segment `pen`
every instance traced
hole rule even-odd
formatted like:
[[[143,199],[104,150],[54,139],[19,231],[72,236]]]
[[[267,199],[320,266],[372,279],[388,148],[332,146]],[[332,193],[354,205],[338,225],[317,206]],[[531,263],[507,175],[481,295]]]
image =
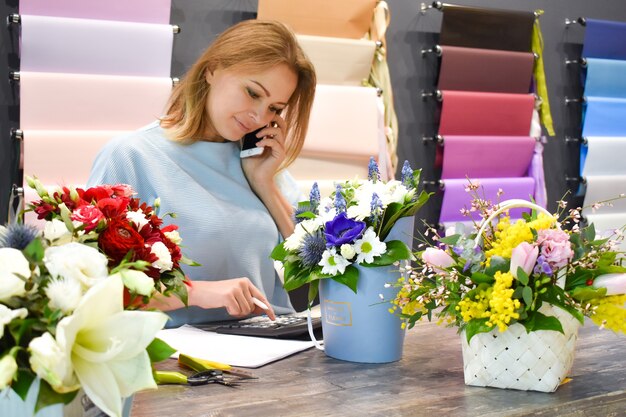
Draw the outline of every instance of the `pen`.
[[[264,303],[255,297],[253,295],[252,299],[253,303],[262,309],[267,310],[269,310],[269,307]]]

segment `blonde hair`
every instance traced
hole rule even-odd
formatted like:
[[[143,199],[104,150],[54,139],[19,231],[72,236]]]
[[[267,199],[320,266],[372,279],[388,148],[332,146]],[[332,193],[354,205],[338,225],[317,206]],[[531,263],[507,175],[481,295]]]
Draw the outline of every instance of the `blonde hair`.
[[[305,55],[292,31],[283,24],[275,21],[249,20],[237,24],[224,31],[203,53],[172,92],[165,116],[161,118],[161,123],[168,131],[170,139],[183,143],[192,143],[201,139],[205,133],[213,127],[206,109],[206,104],[210,88],[204,75],[219,68],[240,71],[262,71],[281,64],[287,65],[297,76],[297,85],[287,104],[288,108],[284,116],[288,127],[286,143],[286,157],[282,167],[286,167],[293,162],[298,155],[303,145],[308,126],[310,112],[315,93],[316,77],[313,65]]]

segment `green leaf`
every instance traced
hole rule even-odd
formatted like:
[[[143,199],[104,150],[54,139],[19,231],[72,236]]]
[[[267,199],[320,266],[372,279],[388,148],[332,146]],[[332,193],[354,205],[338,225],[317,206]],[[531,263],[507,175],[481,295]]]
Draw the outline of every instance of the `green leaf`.
[[[456,244],[461,236],[460,234],[455,234],[453,235],[452,235],[440,238],[439,241],[447,245],[451,246]]]
[[[527,284],[528,286],[529,279],[528,275],[525,272],[521,266],[518,266],[517,273],[517,277],[516,279],[522,284],[526,286]]]
[[[528,309],[532,305],[533,297],[533,293],[531,287],[527,286],[524,286],[522,292],[522,297],[527,308]]]
[[[470,276],[471,281],[477,284],[485,283],[490,284],[496,281],[493,276],[490,276],[484,273],[479,272],[475,272]]]
[[[356,294],[357,292],[357,286],[359,277],[359,273],[355,266],[350,265],[345,270],[344,274],[331,277],[331,279],[348,287]]]
[[[543,330],[550,330],[557,331],[563,333],[563,329],[561,324],[559,320],[555,317],[551,316],[547,316],[537,311],[533,312],[528,311],[528,318],[523,324],[525,327],[528,334],[532,331]]]
[[[319,288],[319,280],[314,280],[309,283],[308,294],[308,298],[309,308],[311,308],[313,302],[318,294]]]
[[[494,276],[496,272],[500,271],[501,272],[508,272],[510,268],[510,261],[502,257],[498,256],[492,256],[490,259],[490,266],[485,269],[485,273],[489,275]]]
[[[31,372],[23,369],[19,369],[17,373],[17,380],[12,383],[11,387],[20,398],[24,401],[26,401],[27,395],[31,385],[35,378],[35,375]]]
[[[183,255],[182,254],[180,261],[178,262],[191,266],[201,266],[203,265],[199,263],[195,261],[194,261],[187,257]]]
[[[311,219],[316,217],[317,216],[313,213],[309,211],[305,212],[302,212],[295,216],[298,218],[302,218]]]
[[[64,404],[68,404],[77,396],[78,390],[69,393],[61,394],[53,390],[50,386],[45,380],[41,380],[36,404],[35,409],[36,412],[48,406],[61,403]]]
[[[40,238],[36,238],[27,245],[23,252],[26,258],[33,263],[38,263],[42,261],[44,256],[44,250],[42,242]]]
[[[169,358],[173,354],[177,351],[162,340],[158,338],[154,338],[154,340],[147,346],[146,350],[149,356],[152,363],[159,362]]]
[[[578,287],[571,291],[570,294],[573,298],[579,301],[587,301],[596,298],[601,298],[606,296],[607,288],[595,288],[588,286],[584,287]]]
[[[362,264],[362,266],[369,267],[381,266],[385,266],[390,265],[397,261],[402,260],[411,259],[411,251],[403,241],[395,240],[391,241],[385,242],[387,246],[387,249],[385,253],[377,257],[375,257],[373,262],[369,264]]]
[[[596,235],[595,227],[593,223],[591,223],[585,228],[584,229],[584,235],[585,239],[589,241],[593,241],[595,239]]]
[[[270,255],[270,258],[280,261],[284,261],[285,257],[287,256],[288,252],[284,247],[284,241],[283,241],[275,247],[272,251]]]
[[[493,330],[494,328],[493,326],[489,326],[486,324],[488,320],[487,318],[483,318],[479,319],[473,319],[468,322],[464,329],[466,333],[467,342],[470,343],[471,338],[475,335],[479,333],[487,333]]]

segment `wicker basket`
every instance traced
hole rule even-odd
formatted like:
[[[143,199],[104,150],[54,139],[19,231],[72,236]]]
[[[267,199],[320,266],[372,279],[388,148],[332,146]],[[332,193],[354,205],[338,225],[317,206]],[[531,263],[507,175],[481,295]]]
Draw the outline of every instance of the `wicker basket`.
[[[560,308],[544,303],[539,311],[548,316],[555,316],[561,323],[565,333],[549,330],[541,330],[528,333],[523,325],[516,323],[508,327],[506,331],[501,332],[496,328],[488,333],[480,333],[473,336],[469,345],[464,330],[461,334],[465,381],[467,385],[550,392],[555,391],[565,378],[570,370],[573,363],[576,342],[580,322],[570,314]],[[503,210],[515,207],[528,207],[550,214],[544,208],[523,200],[509,200],[501,203],[501,208],[485,221],[477,237],[476,244],[488,222]]]

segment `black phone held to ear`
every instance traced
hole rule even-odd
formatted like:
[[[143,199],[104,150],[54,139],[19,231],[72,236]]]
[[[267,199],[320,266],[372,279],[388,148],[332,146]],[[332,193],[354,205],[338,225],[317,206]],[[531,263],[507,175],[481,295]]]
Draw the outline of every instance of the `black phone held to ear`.
[[[256,143],[262,139],[257,137],[256,138],[256,134],[266,127],[262,127],[254,131],[245,135],[242,140],[242,149],[240,153],[240,157],[243,158],[259,155],[263,153],[264,148],[256,146]]]

